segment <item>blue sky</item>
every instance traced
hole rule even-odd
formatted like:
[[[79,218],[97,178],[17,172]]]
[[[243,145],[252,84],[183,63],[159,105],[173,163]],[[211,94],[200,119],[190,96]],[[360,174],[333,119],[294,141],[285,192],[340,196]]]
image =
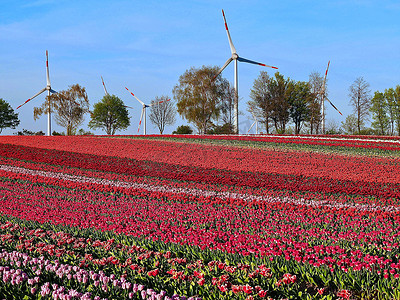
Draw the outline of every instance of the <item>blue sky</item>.
[[[46,85],[45,68],[45,49],[49,50],[50,77],[53,90],[64,90],[73,84],[78,83],[86,88],[92,106],[104,96],[100,75],[104,78],[109,93],[117,95],[128,105],[134,108],[130,110],[131,126],[118,134],[136,134],[142,106],[124,89],[125,85],[146,103],[158,96],[165,95],[172,97],[172,90],[179,78],[187,69],[204,65],[223,65],[231,54],[221,12],[224,9],[233,42],[240,56],[278,67],[280,73],[295,80],[307,81],[310,73],[314,71],[324,73],[328,60],[331,61],[328,77],[328,88],[330,100],[344,113],[343,118],[331,107],[327,106],[327,118],[341,122],[352,112],[349,105],[348,88],[356,78],[362,76],[370,83],[372,92],[400,85],[400,3],[396,1],[369,1],[365,0],[329,1],[142,1],[110,1],[38,0],[26,1],[0,0],[0,97],[8,101],[14,109]],[[241,100],[239,108],[244,114],[240,116],[240,130],[245,133],[252,123],[246,110],[246,104],[254,81],[263,69],[273,75],[273,70],[253,65],[239,63],[239,95]],[[33,121],[33,107],[41,105],[45,98],[43,94],[17,110],[22,124],[15,130],[5,130],[2,134],[10,134],[23,129],[47,131],[46,115]],[[221,74],[233,83],[233,63]],[[179,125],[188,123],[178,117],[177,124],[166,128],[166,133],[170,133]],[[148,119],[147,126],[148,133],[158,133]],[[64,131],[53,121],[53,130]],[[88,115],[82,127],[87,130]]]

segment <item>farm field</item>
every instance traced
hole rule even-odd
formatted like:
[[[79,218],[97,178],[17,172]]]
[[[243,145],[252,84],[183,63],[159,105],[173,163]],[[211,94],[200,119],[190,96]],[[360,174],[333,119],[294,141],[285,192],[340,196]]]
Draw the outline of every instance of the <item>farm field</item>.
[[[315,136],[155,136],[55,136],[0,136],[0,299],[300,299],[400,299],[400,139],[395,137]]]

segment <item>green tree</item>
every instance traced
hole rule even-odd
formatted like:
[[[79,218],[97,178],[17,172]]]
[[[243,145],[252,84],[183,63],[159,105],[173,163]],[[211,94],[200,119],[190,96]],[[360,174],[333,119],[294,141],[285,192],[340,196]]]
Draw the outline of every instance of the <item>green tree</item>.
[[[284,134],[286,130],[286,126],[289,121],[289,109],[290,105],[288,99],[290,92],[288,88],[291,82],[289,78],[285,79],[283,75],[276,71],[275,77],[270,80],[268,84],[268,88],[271,94],[272,106],[272,112],[271,117],[274,123],[275,128],[278,133]]]
[[[10,128],[14,129],[18,126],[20,122],[18,118],[18,113],[15,113],[13,109],[9,104],[9,103],[4,100],[0,97],[0,133],[2,132],[4,128]]]
[[[176,110],[173,102],[169,98],[168,96],[160,96],[162,97],[157,97],[151,102],[150,111],[150,121],[158,127],[160,134],[162,134],[164,130],[166,125],[174,125],[175,121]]]
[[[223,107],[224,99],[229,88],[229,82],[220,76],[214,78],[218,71],[218,67],[203,66],[202,68],[198,69],[193,67],[180,76],[178,84],[174,87],[173,91],[174,97],[177,101],[177,110],[179,114],[190,122],[194,124],[200,134],[204,134],[212,126],[212,120],[218,120]]]
[[[288,86],[288,101],[290,105],[289,110],[289,115],[293,122],[295,126],[294,134],[299,134],[303,124],[310,120],[310,113],[311,115],[310,105],[315,97],[311,92],[309,84],[306,82],[297,81],[299,82],[291,82]]]
[[[396,102],[395,111],[395,116],[398,133],[399,137],[400,135],[400,85],[397,85],[395,89],[394,90],[395,104]]]
[[[193,132],[193,131],[190,126],[186,125],[180,125],[182,126],[177,126],[179,127],[175,130],[177,131],[173,131],[172,134],[192,134]]]
[[[373,113],[372,117],[374,121],[371,124],[372,127],[380,133],[378,134],[384,135],[386,134],[389,127],[390,122],[387,114],[388,110],[388,106],[387,99],[384,94],[378,91],[376,91],[373,98],[372,97],[370,111]]]
[[[124,130],[130,125],[130,121],[129,114],[122,100],[114,95],[105,95],[102,100],[94,105],[94,109],[91,115],[91,119],[88,125],[90,129],[95,129],[99,128],[105,130],[108,135],[114,135],[117,130]]]
[[[80,86],[79,84],[71,85],[68,90],[58,92],[46,97],[46,101],[39,107],[34,107],[34,120],[38,119],[40,115],[47,112],[49,108],[49,101],[51,111],[55,111],[55,115],[56,123],[62,127],[66,128],[66,135],[74,135],[78,127],[83,123],[85,114],[89,112],[89,100],[85,88]]]
[[[357,125],[358,133],[362,132],[361,131],[362,125],[367,120],[371,103],[371,98],[370,94],[369,83],[365,81],[363,77],[358,77],[349,88],[350,103],[353,107],[353,110],[357,119]]]
[[[396,97],[395,89],[391,88],[387,89],[385,89],[384,96],[387,103],[387,110],[389,122],[389,133],[390,135],[394,135],[395,130],[396,118],[396,112],[397,108]]]

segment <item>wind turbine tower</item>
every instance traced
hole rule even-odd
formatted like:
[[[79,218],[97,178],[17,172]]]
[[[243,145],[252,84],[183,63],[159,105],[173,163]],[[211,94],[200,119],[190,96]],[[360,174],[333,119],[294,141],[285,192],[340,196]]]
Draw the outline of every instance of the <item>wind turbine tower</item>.
[[[322,133],[325,134],[325,100],[326,100],[331,104],[334,109],[338,111],[341,116],[342,114],[336,107],[326,96],[326,80],[329,67],[330,63],[330,61],[328,61],[328,63],[324,78],[322,87],[321,88],[320,93],[321,99],[321,103],[322,127]]]
[[[50,96],[52,92],[53,93],[58,93],[52,89],[51,86],[49,75],[48,53],[48,52],[46,49],[46,74],[47,84],[45,88],[44,88],[32,97],[24,102],[24,103],[18,106],[17,109],[24,105],[33,99],[47,90],[48,92],[48,96]],[[48,114],[47,112],[48,117],[47,136],[51,136],[51,113],[50,100],[48,103]]]
[[[234,108],[234,127],[235,133],[239,134],[238,107],[238,61],[272,68],[277,70],[278,68],[254,61],[240,57],[237,53],[236,49],[233,44],[228,28],[224,12],[222,9],[222,13],[227,34],[231,52],[231,56],[225,63],[215,76],[214,79],[228,66],[230,62],[234,61],[234,87],[235,91]]]

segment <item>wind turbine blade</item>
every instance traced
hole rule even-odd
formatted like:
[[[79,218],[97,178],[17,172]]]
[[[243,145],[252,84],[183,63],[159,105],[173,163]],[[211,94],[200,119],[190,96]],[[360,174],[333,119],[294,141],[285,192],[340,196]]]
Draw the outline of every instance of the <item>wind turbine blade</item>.
[[[254,122],[253,123],[249,129],[247,133],[249,133],[252,128],[256,123],[256,121]]]
[[[220,69],[217,73],[213,78],[214,81],[216,77],[226,68],[233,59],[233,58],[230,57]]]
[[[21,106],[22,106],[30,101],[45,91],[46,91],[46,88],[43,88],[42,90],[29,99],[27,100],[22,104],[17,107],[18,110]]]
[[[51,86],[50,82],[49,73],[48,58],[48,52],[46,49],[46,72],[47,82],[47,86],[51,87],[49,86]]]
[[[125,87],[128,92],[134,97],[143,105],[145,105],[142,101],[135,96],[127,87]]]
[[[228,28],[224,12],[224,10],[222,10],[223,17],[224,19],[225,27],[227,34],[230,46],[231,52],[232,54],[236,53],[236,50],[233,44]]]
[[[237,60],[241,62],[245,62],[247,63],[254,64],[262,66],[271,68],[275,69],[279,69],[276,67],[272,66],[261,63],[254,61],[250,60],[240,57],[238,57]]]
[[[326,80],[329,67],[330,63],[330,61],[328,61],[328,63],[327,68],[325,73],[323,82],[323,86],[322,86],[320,91],[321,95],[325,92]]]
[[[255,121],[258,121],[254,113],[252,106],[250,106],[250,111]]]
[[[145,107],[143,107],[141,114],[140,120],[138,128],[138,134],[139,132],[142,120],[143,115],[144,113]]]
[[[327,101],[328,99],[328,101],[332,106],[332,107],[338,111],[341,116],[342,114],[332,102],[327,98],[325,98]]]
[[[51,89],[50,88],[50,92],[53,93],[57,93],[55,90]]]
[[[129,106],[123,105],[124,107],[132,109],[134,108]]]
[[[101,75],[102,82],[104,89],[106,97],[108,95],[109,95],[106,89],[106,87],[104,83],[103,77]]]

